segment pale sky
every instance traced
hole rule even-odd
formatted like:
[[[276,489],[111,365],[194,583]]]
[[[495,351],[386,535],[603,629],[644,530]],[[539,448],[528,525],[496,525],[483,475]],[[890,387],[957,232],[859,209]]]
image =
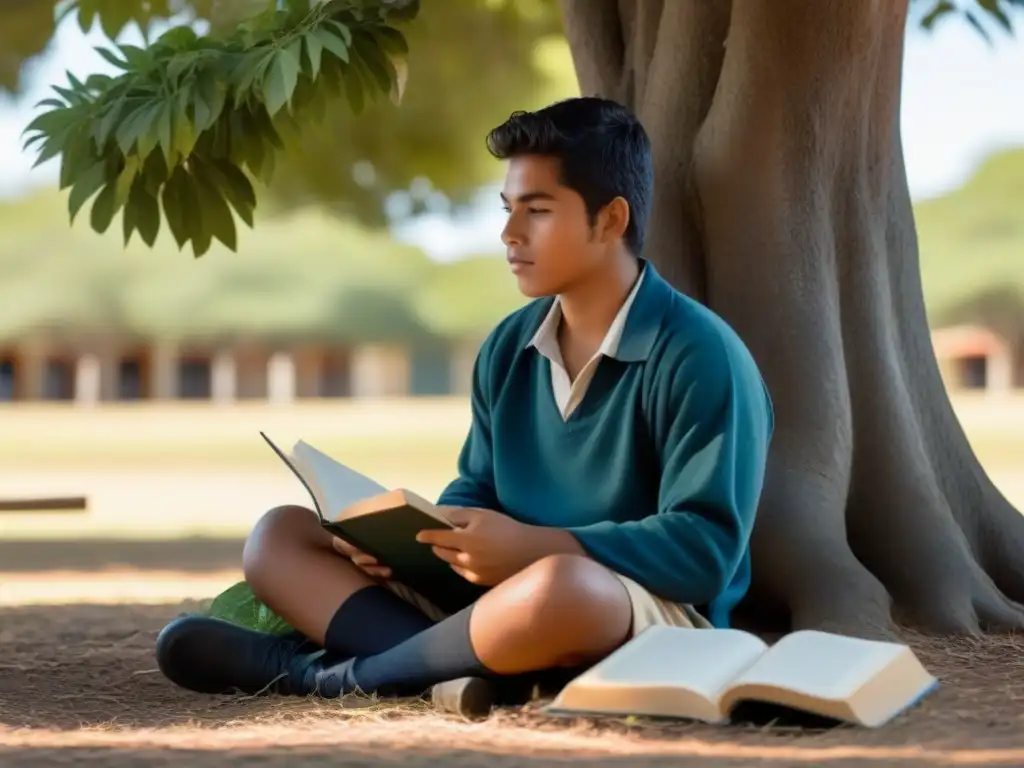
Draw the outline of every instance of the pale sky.
[[[1024,42],[996,30],[992,47],[965,23],[956,19],[942,23],[932,35],[914,30],[908,36],[904,79],[903,136],[911,192],[917,198],[935,196],[961,184],[980,160],[992,151],[1010,146],[1024,146]],[[31,171],[35,155],[23,153],[21,132],[34,115],[33,105],[49,95],[49,85],[66,83],[65,69],[82,76],[95,71],[110,71],[110,67],[92,48],[106,41],[98,30],[84,36],[73,22],[63,25],[50,52],[32,65],[30,89],[18,102],[0,95],[0,197],[12,197],[35,186],[55,183],[59,163],[55,160]],[[401,236],[419,244],[435,258],[446,260],[468,252],[501,250],[498,238],[504,217],[495,193],[483,196],[480,213],[456,224],[445,217],[430,217],[402,230]],[[1024,15],[1017,14],[1017,26],[1024,36]]]

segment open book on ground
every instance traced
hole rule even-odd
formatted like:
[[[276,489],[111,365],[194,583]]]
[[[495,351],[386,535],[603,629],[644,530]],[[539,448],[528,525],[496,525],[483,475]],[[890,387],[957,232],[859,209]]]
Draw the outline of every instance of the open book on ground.
[[[770,646],[754,635],[735,629],[693,629],[656,626],[646,630],[568,684],[546,709],[551,714],[577,715],[592,714],[668,717],[700,720],[711,723],[727,722],[735,707],[743,701],[773,704],[834,720],[872,727],[882,725],[929,693],[938,681],[923,667],[910,648],[902,644],[865,640],[817,631],[796,631]]]
[[[406,489],[389,489],[300,440],[288,454],[261,432],[263,438],[303,484],[310,496],[322,526],[332,534],[348,542],[392,569],[392,578],[413,589],[443,610],[454,612],[480,596],[481,588],[463,579],[445,562],[435,556],[429,546],[416,541],[416,534],[423,529],[449,528],[454,527],[432,503]]]

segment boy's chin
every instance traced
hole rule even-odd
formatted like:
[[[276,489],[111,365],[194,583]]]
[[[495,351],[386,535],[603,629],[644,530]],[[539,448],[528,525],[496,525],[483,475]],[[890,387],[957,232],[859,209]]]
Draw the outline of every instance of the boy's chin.
[[[526,276],[517,276],[518,290],[527,298],[532,299],[541,298],[554,295],[558,293],[558,288],[548,282],[530,278]]]

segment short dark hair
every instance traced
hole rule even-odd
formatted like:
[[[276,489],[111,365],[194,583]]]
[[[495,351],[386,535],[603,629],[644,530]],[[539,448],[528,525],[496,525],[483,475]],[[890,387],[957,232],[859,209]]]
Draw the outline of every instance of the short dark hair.
[[[495,158],[506,159],[524,155],[538,155],[556,158],[560,163],[560,182],[582,196],[592,224],[598,211],[616,197],[622,196],[630,207],[630,219],[624,238],[627,247],[636,256],[641,255],[653,189],[653,172],[649,137],[636,116],[626,107],[614,101],[595,97],[581,97],[560,101],[535,112],[518,111],[488,134],[487,147]]]

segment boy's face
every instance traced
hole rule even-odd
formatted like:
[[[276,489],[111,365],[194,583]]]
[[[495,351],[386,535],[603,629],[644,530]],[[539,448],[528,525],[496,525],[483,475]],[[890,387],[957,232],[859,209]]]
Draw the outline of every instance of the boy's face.
[[[509,217],[501,237],[507,248],[507,257],[521,292],[531,298],[557,294],[584,278],[599,265],[607,250],[607,244],[600,242],[589,222],[584,201],[579,194],[559,183],[559,161],[553,158],[537,156],[520,156],[510,160],[501,196]]]

